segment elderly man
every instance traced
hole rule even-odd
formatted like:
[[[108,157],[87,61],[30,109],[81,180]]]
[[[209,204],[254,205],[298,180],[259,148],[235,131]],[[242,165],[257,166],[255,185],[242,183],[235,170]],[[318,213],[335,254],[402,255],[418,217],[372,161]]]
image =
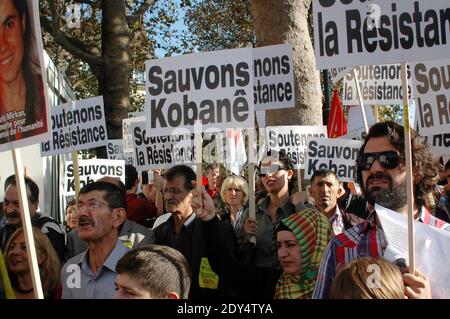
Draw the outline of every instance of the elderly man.
[[[94,182],[84,186],[80,191],[77,204],[77,209],[79,216],[78,236],[88,244],[88,250],[68,260],[62,270],[62,299],[111,299],[115,292],[114,284],[117,275],[116,266],[119,259],[130,250],[118,237],[119,227],[124,223],[126,216],[126,199],[125,192],[118,187],[108,182]]]
[[[59,257],[61,261],[64,260],[65,242],[65,237],[63,231],[57,222],[48,215],[41,212],[37,212],[39,205],[39,189],[36,183],[31,178],[25,177],[26,192],[27,194],[30,217],[32,226],[39,228],[48,237]],[[22,226],[22,221],[20,216],[19,195],[15,175],[10,175],[5,181],[4,211],[6,220],[5,224],[0,230],[0,238],[3,252],[8,240],[12,234],[18,227]]]
[[[344,190],[336,175],[332,170],[324,169],[316,170],[311,178],[309,192],[310,196],[314,199],[314,204],[330,221],[333,227],[334,232],[336,235],[362,222],[363,220],[355,215],[340,209],[337,203],[339,198],[343,195]]]
[[[407,215],[407,203],[404,128],[393,122],[376,123],[370,130],[360,150],[357,169],[358,181],[371,207],[371,212],[366,220],[336,236],[329,244],[322,259],[313,298],[327,298],[331,284],[337,270],[341,265],[359,257],[382,257],[387,244],[387,240],[373,209],[375,203],[404,215]],[[432,216],[425,206],[426,195],[433,189],[438,171],[438,163],[429,151],[427,144],[412,130],[412,149],[415,199],[414,204],[414,216],[416,220],[440,228],[450,230],[450,225]],[[408,278],[405,284],[411,288],[406,293],[409,298],[413,298],[429,288],[425,279],[419,273],[415,274],[407,274]]]

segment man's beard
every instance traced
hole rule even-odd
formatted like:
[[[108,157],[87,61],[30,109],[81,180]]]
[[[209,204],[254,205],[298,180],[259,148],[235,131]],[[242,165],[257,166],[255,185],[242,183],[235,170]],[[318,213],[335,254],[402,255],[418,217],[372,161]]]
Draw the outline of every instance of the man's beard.
[[[379,187],[372,187],[370,190],[366,189],[365,191],[365,195],[368,201],[372,204],[376,203],[382,206],[392,210],[397,211],[401,208],[406,206],[407,202],[406,182],[406,178],[402,181],[400,185],[394,187],[392,179],[390,175],[380,172],[371,176],[367,179],[366,184],[368,184],[370,180],[374,178],[381,179],[385,178],[388,182],[388,188],[384,189]]]

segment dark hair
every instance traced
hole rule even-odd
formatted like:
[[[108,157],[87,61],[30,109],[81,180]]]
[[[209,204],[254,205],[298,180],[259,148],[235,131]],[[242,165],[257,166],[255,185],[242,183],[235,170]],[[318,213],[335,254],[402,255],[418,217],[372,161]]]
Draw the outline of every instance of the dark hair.
[[[439,166],[437,159],[432,155],[428,148],[426,141],[411,128],[411,147],[412,157],[413,175],[416,174],[420,175],[420,179],[414,184],[415,196],[415,201],[416,205],[425,205],[427,194],[434,188],[438,174]],[[361,146],[357,162],[359,163],[362,157],[367,142],[372,138],[386,136],[389,141],[400,154],[401,159],[405,159],[404,127],[394,122],[387,121],[389,122],[381,122],[377,123],[371,127],[362,146]],[[362,172],[358,164],[357,170],[357,182],[364,191],[364,187],[362,179]]]
[[[154,245],[146,245],[139,248],[134,249],[125,254],[118,262],[116,266],[116,270],[119,274],[124,273],[136,280],[139,286],[147,291],[155,298],[163,298],[173,291],[179,294],[180,298],[187,299],[190,287],[190,268],[184,256],[178,251],[168,246]]]
[[[206,165],[204,170],[206,174],[209,170],[217,169],[221,168],[220,167],[218,163],[210,163],[212,164],[208,164]]]
[[[129,190],[134,187],[135,184],[138,179],[138,174],[136,168],[132,165],[128,164],[126,165],[125,166],[125,184],[126,190]]]
[[[270,150],[266,153],[266,157],[277,156],[277,158],[283,166],[284,169],[294,171],[294,166],[292,161],[288,155],[286,153],[283,149],[279,151],[280,152]],[[295,190],[297,179],[296,174],[293,174],[291,178],[288,182],[288,186],[289,194],[292,194]],[[258,169],[260,169],[262,160],[259,164]]]
[[[28,176],[24,176],[26,186],[30,189],[30,193],[29,197],[27,194],[28,199],[33,203],[35,203],[39,201],[39,188],[35,182],[29,177]],[[17,186],[16,179],[15,175],[10,175],[5,181],[4,187],[5,193],[8,186],[12,185],[13,186]]]
[[[171,168],[165,173],[164,178],[168,181],[172,181],[177,177],[181,176],[185,178],[184,188],[189,191],[193,190],[194,186],[192,182],[196,180],[196,175],[194,171],[189,167],[185,165],[176,165]]]
[[[17,11],[21,20],[24,15],[25,17],[25,29],[23,35],[23,50],[22,67],[26,84],[26,98],[25,113],[27,114],[26,119],[26,124],[30,124],[32,123],[41,117],[42,107],[36,107],[36,102],[41,103],[42,98],[40,92],[43,88],[41,83],[36,82],[36,74],[34,74],[33,69],[39,67],[40,62],[35,60],[32,54],[34,50],[33,46],[34,46],[33,34],[31,30],[31,21],[27,0],[12,0],[13,5]]]
[[[450,160],[448,160],[445,165],[444,171],[445,170],[446,170],[450,169]]]
[[[329,169],[319,169],[314,172],[310,179],[310,183],[312,184],[313,183],[315,178],[320,176],[321,177],[333,176],[338,183],[339,185],[339,180],[334,171]]]
[[[89,193],[93,191],[102,191],[106,194],[102,197],[108,204],[112,208],[124,208],[126,211],[126,193],[119,187],[111,183],[107,182],[99,181],[95,181],[97,182],[88,183],[80,190],[79,195]]]

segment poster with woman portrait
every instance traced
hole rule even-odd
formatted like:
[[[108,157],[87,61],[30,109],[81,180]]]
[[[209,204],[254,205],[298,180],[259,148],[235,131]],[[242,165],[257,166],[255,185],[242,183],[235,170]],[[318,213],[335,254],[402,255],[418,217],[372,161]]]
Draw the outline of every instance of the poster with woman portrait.
[[[38,1],[34,0],[0,0],[0,151],[8,150],[37,143],[44,139],[44,134],[48,134],[49,110],[46,105],[46,87],[42,40],[40,28]]]

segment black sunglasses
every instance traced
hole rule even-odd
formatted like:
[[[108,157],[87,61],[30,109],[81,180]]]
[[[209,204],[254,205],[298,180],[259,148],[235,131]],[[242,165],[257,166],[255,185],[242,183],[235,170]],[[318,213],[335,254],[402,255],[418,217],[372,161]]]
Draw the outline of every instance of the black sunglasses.
[[[358,164],[361,170],[370,170],[375,160],[378,160],[381,166],[386,169],[392,169],[398,166],[400,162],[400,158],[399,154],[395,151],[383,151],[385,152],[363,153],[361,157]]]
[[[263,177],[269,174],[275,174],[281,170],[287,170],[280,164],[273,164],[269,166],[260,166],[259,169],[259,174],[258,172],[259,177]]]

